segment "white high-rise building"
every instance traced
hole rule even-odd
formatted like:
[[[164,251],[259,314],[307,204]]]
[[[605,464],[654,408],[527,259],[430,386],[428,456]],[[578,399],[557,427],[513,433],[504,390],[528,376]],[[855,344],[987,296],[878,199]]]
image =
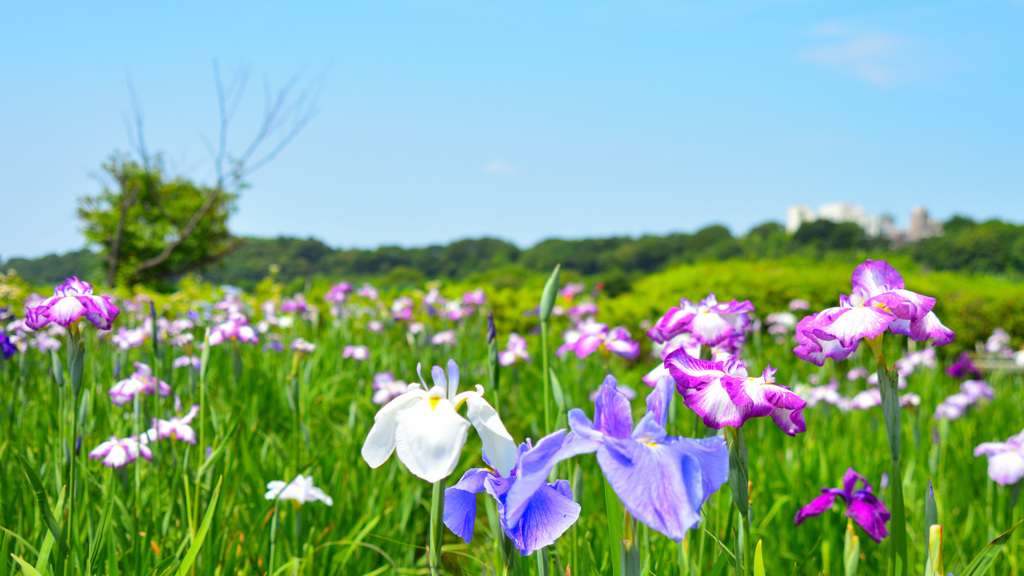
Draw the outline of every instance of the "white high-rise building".
[[[798,230],[803,223],[809,222],[813,222],[816,218],[814,213],[809,206],[803,205],[793,205],[788,208],[786,229],[787,233],[792,234]]]

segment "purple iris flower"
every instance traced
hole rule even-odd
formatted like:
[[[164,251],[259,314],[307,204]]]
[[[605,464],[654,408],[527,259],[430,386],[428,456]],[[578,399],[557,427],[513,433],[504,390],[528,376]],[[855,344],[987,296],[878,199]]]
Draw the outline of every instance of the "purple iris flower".
[[[510,366],[516,363],[520,359],[526,362],[530,362],[531,358],[528,352],[526,339],[514,332],[509,334],[508,342],[506,348],[499,353],[499,362],[501,366]]]
[[[302,338],[296,338],[291,343],[291,349],[296,352],[303,354],[311,354],[315,352],[316,348],[316,344],[311,343]]]
[[[352,358],[358,361],[363,362],[369,359],[370,355],[370,351],[366,346],[360,345],[348,345],[343,348],[342,358]]]
[[[102,463],[106,466],[116,468],[124,466],[136,460],[140,456],[148,460],[152,460],[152,454],[147,444],[147,436],[143,435],[141,440],[136,436],[120,439],[113,435],[107,440],[99,445],[88,454],[90,458],[103,459]]]
[[[1001,327],[997,327],[992,334],[987,340],[985,346],[985,351],[992,354],[996,354],[1002,351],[1008,347],[1010,343],[1010,335]]]
[[[176,358],[172,361],[172,368],[192,367],[197,372],[201,369],[201,357],[194,355],[184,355]]]
[[[966,352],[962,352],[955,363],[949,366],[946,371],[947,375],[957,379],[968,378],[981,378],[981,373],[973,363]]]
[[[731,338],[742,338],[745,330],[750,323],[747,313],[755,310],[750,300],[740,302],[736,300],[720,303],[712,293],[695,305],[685,298],[680,299],[680,307],[673,307],[663,316],[654,325],[647,333],[650,338],[658,342],[664,342],[684,332],[689,332],[702,344],[710,347],[718,345]]]
[[[365,298],[369,300],[374,301],[378,300],[379,296],[378,290],[368,283],[364,283],[358,290],[356,293],[359,296]]]
[[[1011,437],[1005,442],[991,442],[983,443],[976,447],[974,451],[975,456],[987,455],[988,459],[988,473],[991,479],[1003,486],[1012,485],[1024,479],[1024,429],[1019,433]]]
[[[822,494],[798,511],[794,521],[795,525],[800,525],[806,518],[819,515],[832,507],[837,497],[841,498],[847,506],[846,515],[851,518],[866,531],[871,538],[880,543],[888,534],[885,524],[891,516],[884,505],[872,492],[873,488],[862,475],[856,472],[853,468],[849,468],[844,475],[842,488],[821,488]],[[853,491],[858,481],[863,484],[863,488]]]
[[[830,357],[838,361],[849,357],[864,338],[873,338],[888,330],[895,334],[905,335],[916,341],[931,339],[935,345],[946,345],[954,339],[954,333],[942,324],[932,311],[936,299],[904,289],[903,277],[887,261],[868,261],[857,266],[852,276],[852,293],[848,296],[840,295],[840,306],[830,308],[804,318],[797,326],[797,347],[793,350],[797,356],[820,366]]]
[[[959,392],[947,397],[936,408],[933,418],[937,420],[955,420],[962,416],[969,407],[983,400],[990,401],[994,398],[994,389],[982,380],[969,380],[962,383]]]
[[[26,324],[35,331],[53,322],[66,328],[84,316],[88,321],[101,330],[109,330],[118,315],[120,310],[109,297],[93,295],[93,285],[73,277],[55,288],[53,296],[47,298],[37,305],[28,308],[26,312]]]
[[[258,337],[254,329],[250,326],[248,317],[238,312],[231,312],[226,321],[214,327],[210,332],[209,341],[210,345],[218,345],[228,340],[235,340],[247,343],[258,343]]]
[[[563,451],[578,453],[596,451],[598,462],[606,478],[631,515],[655,530],[677,541],[681,541],[687,531],[698,524],[700,506],[728,480],[728,452],[722,437],[695,439],[669,436],[664,428],[674,383],[668,378],[661,379],[647,398],[647,412],[634,427],[629,402],[617,388],[615,378],[608,375],[596,400],[593,423],[580,409],[572,409],[567,416],[575,438]]]
[[[628,330],[624,326],[617,327],[609,331],[607,325],[597,322],[592,318],[588,318],[575,329],[568,330],[563,336],[565,343],[556,351],[556,355],[561,356],[568,351],[572,351],[581,359],[587,357],[603,345],[606,350],[631,360],[636,358],[639,354],[639,344],[632,339]]]
[[[131,329],[127,329],[122,326],[112,338],[113,343],[118,346],[119,350],[126,351],[135,348],[141,347],[145,342],[148,336],[147,330],[142,327]]]
[[[348,296],[354,289],[352,284],[347,282],[341,282],[330,287],[324,297],[325,301],[337,304],[342,304],[347,300]]]
[[[117,382],[108,392],[114,405],[122,406],[132,400],[138,394],[157,394],[162,397],[170,396],[172,391],[170,386],[165,382],[153,376],[151,368],[147,365],[140,362],[135,362],[135,372],[128,378]]]
[[[400,380],[396,380],[391,372],[381,372],[374,375],[372,387],[375,391],[371,401],[376,405],[384,405],[408,391],[408,384]]]
[[[578,519],[581,507],[573,501],[569,482],[562,478],[552,483],[546,482],[546,473],[550,472],[548,465],[565,443],[565,430],[559,430],[541,439],[535,447],[529,439],[518,447],[515,465],[506,478],[490,468],[474,468],[467,471],[457,484],[445,490],[444,524],[468,544],[472,538],[476,515],[476,494],[485,491],[496,500],[500,524],[503,530],[524,557],[539,549],[552,544],[568,530]],[[524,484],[511,496],[512,491],[521,477],[527,477],[531,490],[523,491]],[[538,484],[531,482],[539,471],[546,471],[543,481]],[[514,521],[509,521],[513,510],[518,512]]]
[[[802,410],[808,403],[786,386],[775,383],[774,369],[767,365],[761,376],[750,377],[743,362],[737,355],[718,354],[712,362],[692,357],[681,349],[670,354],[665,362],[686,405],[697,413],[708,427],[720,429],[726,426],[740,427],[747,419],[769,415],[782,431],[791,436],[806,431]]]
[[[572,301],[577,296],[585,292],[585,285],[580,282],[566,284],[562,289],[562,296],[568,301]]]
[[[433,335],[430,340],[432,344],[436,346],[446,345],[457,346],[457,338],[454,330],[447,330],[445,331],[439,332]]]

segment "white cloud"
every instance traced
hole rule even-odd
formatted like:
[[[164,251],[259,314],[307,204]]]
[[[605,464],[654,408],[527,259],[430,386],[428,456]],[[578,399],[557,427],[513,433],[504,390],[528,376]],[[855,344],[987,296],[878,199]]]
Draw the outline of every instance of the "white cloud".
[[[820,24],[810,31],[812,36],[827,39],[827,43],[818,46],[801,54],[804,60],[824,65],[852,75],[872,84],[880,86],[890,85],[897,76],[896,60],[903,40],[895,36],[883,33],[862,31],[845,27],[831,22]]]
[[[483,172],[490,174],[509,176],[518,174],[519,171],[517,167],[504,161],[498,160],[493,160],[486,163],[483,167]]]

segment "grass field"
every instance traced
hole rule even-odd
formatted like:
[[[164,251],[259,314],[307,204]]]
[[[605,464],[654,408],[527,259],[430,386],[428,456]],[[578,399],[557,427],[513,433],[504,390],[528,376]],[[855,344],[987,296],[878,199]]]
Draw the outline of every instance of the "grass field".
[[[4,561],[0,574],[46,574],[426,574],[432,485],[409,474],[395,456],[375,470],[359,454],[379,406],[372,403],[374,374],[386,371],[407,382],[417,381],[416,366],[444,365],[451,357],[461,366],[463,391],[480,382],[516,443],[548,435],[542,404],[545,396],[540,335],[525,334],[532,360],[502,368],[496,391],[488,367],[486,311],[518,319],[516,329],[535,327],[536,317],[521,317],[522,310],[495,310],[512,299],[489,289],[488,301],[457,322],[428,314],[418,296],[410,320],[394,321],[388,308],[354,296],[338,320],[318,295],[306,295],[317,313],[283,313],[278,297],[276,319],[255,345],[231,340],[206,348],[204,370],[171,367],[177,357],[197,351],[207,328],[216,325],[223,311],[184,295],[160,300],[160,313],[171,321],[197,311],[191,348],[172,345],[171,335],[123,350],[82,320],[81,390],[73,392],[78,363],[68,360],[67,336],[54,335],[63,345],[51,354],[29,346],[0,364],[0,520],[3,558],[22,558],[28,567]],[[891,466],[882,406],[845,412],[824,404],[804,409],[807,431],[790,438],[767,418],[753,418],[742,427],[749,452],[750,550],[759,540],[766,574],[847,574],[843,556],[847,519],[840,505],[795,527],[793,516],[825,487],[837,487],[850,466],[865,475],[882,501],[891,505],[893,482],[902,482],[910,574],[925,573],[926,490],[933,485],[945,571],[960,575],[974,556],[1024,515],[1019,485],[1002,487],[988,478],[986,458],[972,455],[977,444],[1004,440],[1024,428],[1024,379],[1013,371],[987,374],[995,400],[977,404],[955,421],[935,421],[934,409],[961,384],[943,371],[954,359],[940,349],[938,368],[920,368],[908,377],[908,390],[921,396],[919,406],[902,409],[902,478],[881,479]],[[570,481],[581,517],[552,547],[521,560],[523,574],[614,574],[619,544],[609,536],[609,515],[603,474],[592,454],[563,461],[554,473]],[[729,486],[723,486],[703,505],[703,520],[679,544],[640,524],[635,535],[642,575],[734,573],[736,514]],[[634,422],[643,414],[648,388],[639,379],[659,363],[638,325],[627,326],[643,348],[635,362],[605,353],[553,356],[568,319],[552,319],[551,365],[562,392],[556,399],[557,427],[565,427],[567,410],[577,406],[592,417],[595,405],[587,398],[609,373],[638,392],[633,404]],[[864,381],[846,381],[846,372],[860,365],[875,370],[875,361],[866,345],[847,361],[817,367],[794,357],[791,337],[778,343],[762,329],[748,335],[743,357],[754,373],[767,363],[778,369],[776,381],[796,389],[837,377],[847,398],[865,389]],[[480,494],[476,533],[470,545],[445,531],[442,570],[454,574],[502,574],[504,565],[493,500]],[[202,407],[191,424],[198,434],[196,446],[175,438],[151,442],[152,458],[114,468],[86,455],[111,436],[122,438],[146,432],[152,419],[184,414],[192,404]],[[112,403],[107,391],[131,372],[136,361],[145,363],[174,390],[171,396],[139,395],[121,407]],[[308,474],[334,503],[265,500],[267,482],[292,478]],[[858,527],[858,574],[885,574],[893,535],[877,544]],[[705,437],[709,430],[674,393],[667,429],[672,436]],[[998,549],[990,574],[1024,575],[1024,537],[1019,533]],[[480,438],[472,430],[449,486],[470,467],[482,467]],[[123,304],[113,330],[141,327],[150,310]],[[883,351],[889,361],[902,357],[909,345],[905,337],[886,335]],[[253,326],[264,317],[257,298],[242,299]],[[296,355],[288,346],[298,337],[317,345],[313,354]],[[369,359],[342,358],[345,346],[366,345]],[[431,336],[450,328],[458,344],[431,345]],[[720,298],[757,298],[737,282]],[[504,348],[509,328],[498,322],[498,344]],[[371,319],[383,322],[380,333],[366,329]],[[423,322],[423,332],[410,334],[409,322]],[[675,293],[695,301],[707,292]],[[638,303],[636,309],[672,305]],[[761,318],[774,310],[756,310]]]

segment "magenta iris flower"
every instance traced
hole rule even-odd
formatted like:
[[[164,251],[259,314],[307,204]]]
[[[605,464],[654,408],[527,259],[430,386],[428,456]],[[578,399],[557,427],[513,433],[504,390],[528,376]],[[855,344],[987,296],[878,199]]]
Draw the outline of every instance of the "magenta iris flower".
[[[168,384],[153,376],[151,368],[147,365],[139,362],[135,362],[136,371],[128,378],[117,382],[108,392],[114,404],[121,406],[129,402],[138,394],[158,394],[162,397],[170,396],[172,390]]]
[[[717,346],[730,339],[737,338],[743,340],[745,328],[751,323],[747,314],[755,309],[749,300],[741,302],[735,300],[725,303],[718,303],[716,296],[712,293],[695,305],[685,298],[680,299],[680,307],[673,307],[663,316],[654,325],[647,333],[650,338],[658,342],[664,342],[684,332],[690,332],[701,344],[711,347]]]
[[[239,312],[231,312],[226,321],[214,327],[210,332],[209,341],[210,345],[218,345],[226,341],[233,340],[248,343],[258,343],[258,337],[254,329],[250,326],[248,317]]]
[[[190,425],[191,421],[198,415],[200,407],[194,404],[184,416],[176,417],[167,420],[161,419],[153,419],[153,427],[148,430],[145,435],[145,439],[149,442],[165,439],[177,439],[195,445],[197,440],[197,436],[196,432]]]
[[[352,284],[347,282],[341,282],[330,287],[324,297],[324,300],[336,304],[343,304],[348,298],[348,296],[354,289]]]
[[[617,327],[609,331],[607,325],[597,322],[592,318],[588,318],[575,329],[568,330],[563,336],[565,343],[557,349],[556,355],[561,356],[570,350],[580,358],[585,358],[603,346],[606,350],[628,359],[635,359],[639,354],[639,344],[632,339],[628,330],[624,326]]]
[[[1011,437],[1005,442],[991,442],[983,443],[975,448],[974,453],[976,457],[983,455],[988,456],[988,473],[991,479],[1003,486],[1012,485],[1024,479],[1024,429],[1019,433]]]
[[[857,266],[852,276],[852,293],[848,296],[840,295],[840,305],[806,317],[798,323],[796,336],[798,345],[793,351],[797,356],[820,366],[830,357],[838,361],[847,358],[854,352],[862,339],[875,337],[887,331],[907,336],[916,341],[932,340],[937,347],[953,341],[954,333],[942,324],[932,311],[936,299],[904,289],[903,277],[887,261],[868,261]]]
[[[53,296],[47,298],[37,305],[28,308],[26,312],[26,325],[34,330],[38,330],[53,322],[65,328],[76,322],[83,317],[99,329],[104,330],[110,329],[120,310],[109,297],[93,295],[93,285],[73,277],[55,288]]]
[[[749,376],[743,361],[736,355],[718,354],[713,361],[700,360],[689,355],[683,348],[670,354],[665,362],[686,405],[697,413],[708,427],[720,429],[726,426],[739,427],[747,420],[754,417],[770,416],[783,432],[791,436],[805,431],[806,427],[802,412],[807,403],[788,387],[776,383],[774,377],[775,370],[768,365],[760,376]]]
[[[457,338],[454,330],[447,330],[434,334],[431,338],[431,344],[437,346],[446,345],[457,346]]]
[[[128,329],[121,327],[112,338],[113,343],[118,346],[119,350],[125,351],[140,347],[144,344],[147,338],[147,331],[143,328]]]
[[[184,355],[176,358],[172,361],[172,368],[192,367],[197,372],[201,369],[201,357],[194,355]]]
[[[124,466],[137,460],[140,456],[148,460],[152,460],[152,453],[147,444],[145,436],[141,442],[134,436],[127,438],[120,439],[112,435],[109,440],[102,443],[89,453],[90,458],[101,459],[105,466],[116,468]]]
[[[677,541],[681,541],[687,531],[698,524],[700,508],[707,498],[728,480],[728,454],[724,440],[720,437],[693,439],[669,436],[665,429],[668,408],[673,390],[672,380],[661,379],[647,398],[647,412],[634,427],[629,402],[617,389],[615,377],[607,376],[596,401],[593,423],[580,409],[570,410],[568,419],[575,438],[562,453],[576,453],[596,451],[598,462],[606,478],[631,515],[655,530]]]
[[[315,352],[316,348],[316,344],[311,343],[302,338],[296,338],[291,343],[291,348],[292,350],[301,354],[311,354]]]
[[[983,400],[990,401],[994,398],[994,389],[982,380],[969,380],[962,383],[959,392],[949,396],[937,406],[934,416],[935,420],[945,419],[950,420],[959,419],[969,407]]]
[[[564,286],[561,291],[563,297],[568,301],[572,301],[577,296],[585,292],[585,285],[579,281],[574,283],[569,283]]]
[[[506,478],[490,468],[474,468],[467,471],[457,484],[445,489],[444,524],[467,543],[471,543],[476,517],[476,493],[487,492],[497,503],[499,520],[503,531],[524,557],[552,544],[578,520],[581,506],[573,501],[569,482],[563,479],[550,483],[545,480],[550,470],[548,465],[565,443],[564,429],[542,438],[535,447],[529,439],[518,447],[514,468]],[[544,472],[544,478],[539,484],[531,482],[539,471]],[[528,479],[511,495],[521,477]],[[511,521],[513,510],[518,514]],[[529,490],[523,489],[529,483]]]
[[[486,302],[486,296],[484,291],[481,287],[464,294],[461,299],[463,304],[470,306],[474,305],[477,306],[483,306]]]
[[[822,494],[798,511],[794,521],[795,525],[800,525],[806,518],[819,515],[832,507],[838,496],[847,506],[846,515],[851,518],[866,531],[873,540],[879,542],[888,535],[885,524],[889,521],[890,515],[883,503],[872,492],[873,488],[862,475],[856,472],[853,468],[849,468],[844,475],[842,488],[821,488]],[[853,491],[858,481],[863,484],[863,488]]]

